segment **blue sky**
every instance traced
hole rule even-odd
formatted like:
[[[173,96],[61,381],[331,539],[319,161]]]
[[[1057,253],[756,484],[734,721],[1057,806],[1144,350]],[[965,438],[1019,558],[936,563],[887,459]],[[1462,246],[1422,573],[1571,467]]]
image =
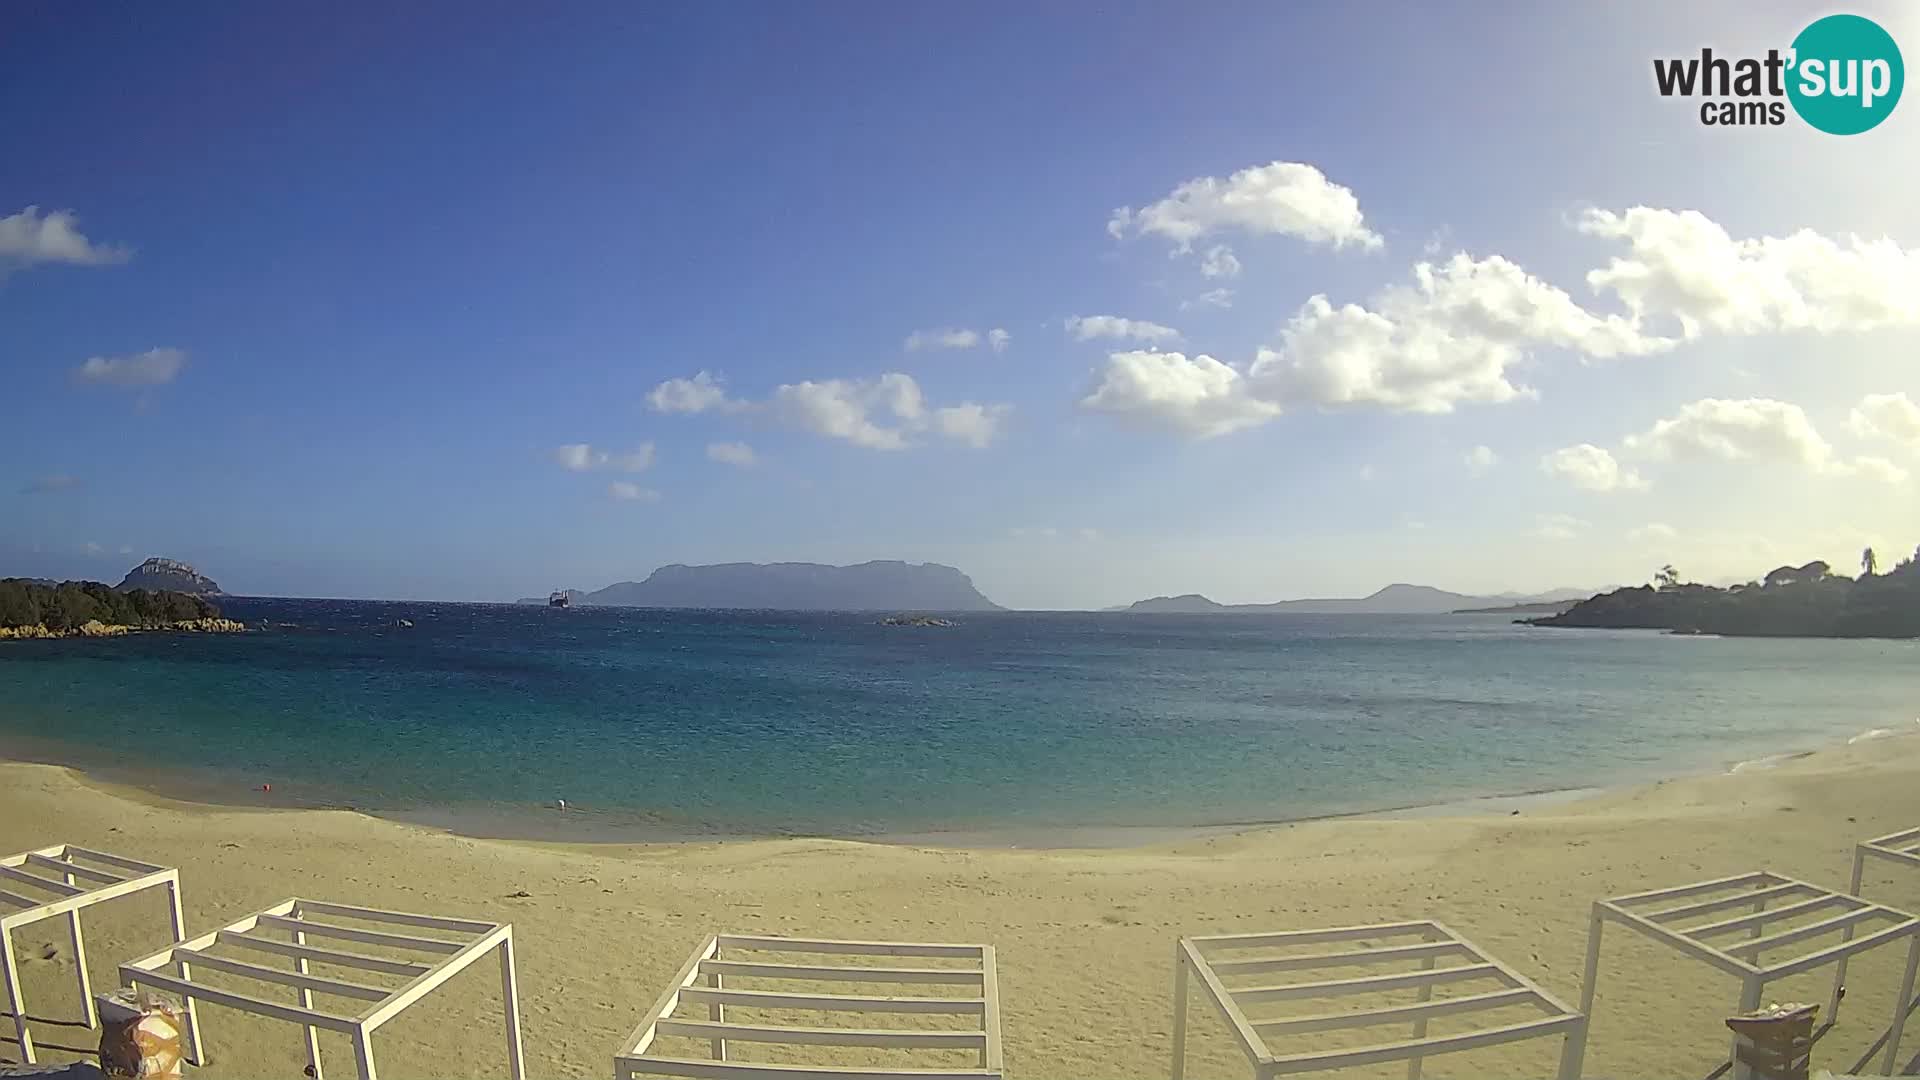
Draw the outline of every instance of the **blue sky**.
[[[11,405],[0,487],[0,572],[113,579],[148,553],[188,559],[236,592],[493,600],[643,576],[662,562],[896,558],[951,562],[1010,606],[1097,606],[1164,592],[1204,591],[1226,601],[1361,593],[1398,579],[1482,592],[1640,580],[1666,560],[1708,580],[1920,542],[1920,436],[1907,428],[1920,395],[1920,211],[1904,178],[1920,166],[1920,104],[1851,139],[1789,125],[1717,131],[1652,90],[1651,58],[1781,47],[1825,8],[1780,4],[1368,8],[1247,3],[1181,7],[808,5],[359,5],[218,12],[14,3],[0,17],[0,97],[9,103],[9,151],[0,162],[0,397]],[[699,411],[662,411],[649,397],[703,371],[727,398]],[[1920,21],[1897,7],[1855,6],[1909,43]],[[907,347],[911,334],[972,330],[972,347]],[[1619,258],[1636,269],[1598,288],[1587,277]],[[1423,261],[1443,279],[1435,292],[1410,290]],[[1287,338],[1316,294],[1328,310]]]

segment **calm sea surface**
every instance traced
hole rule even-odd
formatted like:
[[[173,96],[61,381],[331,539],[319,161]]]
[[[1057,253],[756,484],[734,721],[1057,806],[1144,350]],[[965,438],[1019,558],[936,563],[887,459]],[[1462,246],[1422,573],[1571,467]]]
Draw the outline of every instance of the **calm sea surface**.
[[[966,615],[952,628],[885,627],[874,616],[229,599],[226,614],[270,629],[243,635],[164,635],[0,644],[0,753],[102,768],[106,775],[237,803],[343,804],[411,817],[538,822],[564,797],[570,818],[629,832],[872,833],[1226,823],[1274,820],[1641,779],[1838,743],[1872,729],[1913,730],[1920,711],[1920,643],[1725,639],[1514,627],[1504,617]],[[150,763],[140,775],[124,769],[130,754]]]

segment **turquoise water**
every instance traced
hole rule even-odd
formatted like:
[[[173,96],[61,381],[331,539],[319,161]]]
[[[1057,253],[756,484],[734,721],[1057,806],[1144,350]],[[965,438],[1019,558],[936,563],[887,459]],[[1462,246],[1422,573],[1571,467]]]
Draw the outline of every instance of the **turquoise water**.
[[[953,628],[882,627],[874,616],[532,608],[491,605],[229,600],[228,615],[272,627],[263,633],[10,643],[0,648],[0,753],[103,767],[134,743],[158,768],[131,779],[233,802],[343,803],[383,813],[537,819],[560,797],[583,819],[650,831],[867,834],[945,830],[1195,825],[1284,819],[1642,779],[1836,743],[1871,729],[1913,730],[1920,711],[1920,643],[1719,639],[1515,627],[1502,617],[964,615]]]

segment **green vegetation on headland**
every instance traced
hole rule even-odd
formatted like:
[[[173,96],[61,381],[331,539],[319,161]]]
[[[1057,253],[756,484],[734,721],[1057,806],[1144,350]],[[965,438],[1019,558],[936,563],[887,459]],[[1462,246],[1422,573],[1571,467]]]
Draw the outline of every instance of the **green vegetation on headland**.
[[[71,581],[53,585],[25,579],[0,579],[0,639],[71,636],[107,636],[139,630],[164,630],[210,632],[243,630],[243,624],[222,617],[218,608],[204,598],[180,592],[139,589],[120,591],[102,583]]]
[[[1862,573],[1857,579],[1835,574],[1828,563],[1819,560],[1799,567],[1784,566],[1771,571],[1762,580],[1721,588],[1680,581],[1680,574],[1670,565],[1659,571],[1655,585],[1621,589],[1589,598],[1559,615],[1519,621],[1535,626],[1664,629],[1672,632],[1746,636],[1920,638],[1920,563],[1908,557],[1887,573],[1878,573],[1878,558],[1870,548],[1862,554]]]

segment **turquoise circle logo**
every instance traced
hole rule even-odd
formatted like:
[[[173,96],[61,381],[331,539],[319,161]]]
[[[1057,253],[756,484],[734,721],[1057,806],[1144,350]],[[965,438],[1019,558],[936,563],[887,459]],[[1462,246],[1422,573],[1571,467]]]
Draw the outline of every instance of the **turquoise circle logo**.
[[[1891,35],[1870,19],[1848,13],[1821,18],[1803,29],[1792,43],[1791,74],[1787,91],[1793,108],[1807,123],[1824,132],[1839,135],[1859,134],[1876,127],[1891,113],[1900,98],[1904,83],[1904,68],[1901,54]]]

